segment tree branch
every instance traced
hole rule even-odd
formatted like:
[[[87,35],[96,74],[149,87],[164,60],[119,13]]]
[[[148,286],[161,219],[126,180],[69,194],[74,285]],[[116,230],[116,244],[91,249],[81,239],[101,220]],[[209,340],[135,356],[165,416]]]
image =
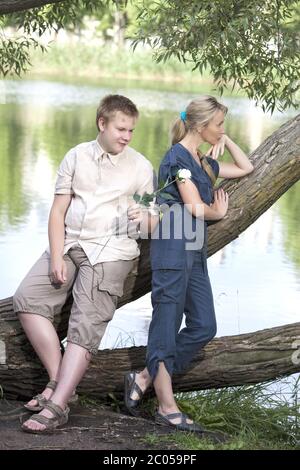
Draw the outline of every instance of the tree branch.
[[[41,7],[48,4],[58,3],[64,1],[62,0],[4,0],[0,1],[0,13],[1,15],[6,14],[27,10],[32,8]]]

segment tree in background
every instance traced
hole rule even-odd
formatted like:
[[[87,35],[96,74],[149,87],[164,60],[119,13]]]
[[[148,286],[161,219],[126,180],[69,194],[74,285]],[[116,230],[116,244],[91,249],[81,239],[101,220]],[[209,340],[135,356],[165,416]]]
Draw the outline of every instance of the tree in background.
[[[218,93],[222,94],[225,88],[242,88],[249,98],[262,105],[263,109],[273,111],[277,107],[281,110],[298,105],[300,59],[299,48],[299,3],[294,0],[218,0],[158,0],[154,2],[147,0],[132,1],[122,0],[84,0],[66,1],[54,0],[47,2],[43,0],[9,0],[5,2],[5,8],[0,6],[0,14],[35,6],[44,5],[21,13],[0,17],[2,32],[0,39],[0,72],[3,76],[9,73],[20,74],[27,70],[30,63],[30,47],[39,47],[39,38],[47,31],[65,28],[79,27],[85,15],[101,18],[103,27],[108,28],[111,24],[118,25],[115,35],[119,34],[117,42],[121,48],[124,41],[125,29],[132,38],[134,48],[140,43],[150,45],[154,50],[154,58],[157,62],[166,61],[173,56],[185,63],[191,63],[200,74],[205,70],[209,70],[214,80]],[[19,38],[6,37],[3,27],[13,21],[16,26],[22,28],[22,33]]]
[[[102,11],[111,3],[110,0],[70,1],[64,1],[48,2],[40,0],[40,4],[44,6],[26,10],[26,4],[32,2],[5,2],[6,4],[13,3],[8,14],[0,16],[0,72],[4,77],[8,74],[15,74],[19,76],[27,71],[30,64],[30,52],[31,48],[41,48],[45,53],[46,47],[40,40],[45,33],[53,31],[57,32],[62,28],[77,28],[85,14],[93,14],[95,10]],[[7,27],[14,27],[12,34],[7,33]],[[38,1],[33,1],[34,5],[38,5]],[[0,13],[3,12],[1,4],[0,6]],[[25,11],[21,11],[23,3]],[[14,34],[14,30],[17,30],[17,34]],[[50,2],[51,4],[43,5]]]
[[[299,44],[299,3],[289,0],[237,0],[200,0],[167,0],[158,4],[154,3],[149,7],[143,9],[139,17],[136,43],[141,42],[149,44],[155,49],[155,60],[164,61],[175,55],[180,61],[189,62],[201,73],[204,69],[209,68],[218,90],[222,94],[224,88],[229,86],[233,89],[237,86],[244,90],[249,98],[261,103],[264,109],[273,111],[276,105],[281,109],[297,105],[296,94],[300,87],[299,76],[300,65]],[[293,14],[298,12],[298,29],[296,24],[289,29],[289,23],[294,20]]]

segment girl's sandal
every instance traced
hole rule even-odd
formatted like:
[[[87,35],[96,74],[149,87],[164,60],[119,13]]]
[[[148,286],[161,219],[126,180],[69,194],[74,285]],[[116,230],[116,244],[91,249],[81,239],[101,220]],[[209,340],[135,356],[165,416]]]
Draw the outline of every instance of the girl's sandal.
[[[159,425],[168,426],[172,427],[178,430],[183,431],[194,432],[203,434],[205,431],[202,426],[198,424],[193,422],[189,423],[188,420],[189,418],[185,414],[180,412],[172,413],[165,415],[160,414],[158,411],[155,415],[155,423]],[[171,420],[176,418],[180,418],[180,423],[175,423]]]
[[[145,392],[143,392],[139,386],[135,381],[136,376],[136,372],[133,371],[126,374],[124,378],[124,403],[127,410],[130,414],[134,416],[138,416],[139,412],[138,408],[141,402]],[[131,397],[135,391],[138,397],[138,399],[132,399]]]

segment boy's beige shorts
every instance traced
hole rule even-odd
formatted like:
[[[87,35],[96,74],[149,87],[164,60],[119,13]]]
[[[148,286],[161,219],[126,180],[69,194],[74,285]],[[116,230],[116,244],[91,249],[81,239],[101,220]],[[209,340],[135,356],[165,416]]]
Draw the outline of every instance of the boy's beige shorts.
[[[82,248],[78,245],[70,249],[64,257],[67,267],[67,281],[63,284],[58,285],[51,282],[50,273],[50,256],[46,251],[34,265],[19,286],[13,298],[14,311],[40,315],[47,318],[56,325],[60,323],[62,308],[72,293],[74,301],[71,310],[68,329],[67,341],[77,344],[85,348],[91,353],[96,354],[108,323],[113,317],[119,297],[123,296],[123,287],[125,279],[134,266],[134,260],[123,260],[99,263],[93,266],[90,263]]]

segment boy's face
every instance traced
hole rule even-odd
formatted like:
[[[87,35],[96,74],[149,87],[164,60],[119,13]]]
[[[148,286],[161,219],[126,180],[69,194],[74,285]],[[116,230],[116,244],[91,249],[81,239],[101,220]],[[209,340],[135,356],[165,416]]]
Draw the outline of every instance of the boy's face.
[[[117,111],[114,116],[110,118],[108,122],[104,122],[103,118],[99,119],[98,123],[100,134],[100,143],[103,149],[107,152],[111,154],[118,154],[122,152],[124,148],[128,145],[132,138],[133,132],[137,119],[136,117],[132,117],[127,115],[120,111]]]

